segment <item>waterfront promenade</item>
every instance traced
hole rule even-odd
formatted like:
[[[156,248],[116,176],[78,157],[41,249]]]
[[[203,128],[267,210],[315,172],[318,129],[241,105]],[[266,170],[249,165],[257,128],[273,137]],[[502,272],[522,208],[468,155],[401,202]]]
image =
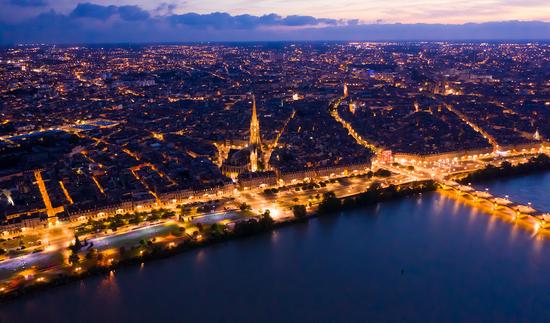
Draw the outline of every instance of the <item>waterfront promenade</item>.
[[[294,180],[282,185],[270,186],[262,185],[254,188],[221,190],[190,196],[183,200],[173,198],[162,201],[136,202],[128,205],[128,211],[113,207],[109,209],[88,211],[88,216],[81,214],[68,222],[57,221],[45,227],[23,230],[27,246],[19,254],[0,261],[0,292],[7,294],[17,290],[21,284],[25,286],[48,283],[57,275],[78,277],[90,267],[112,268],[123,259],[137,259],[152,250],[147,244],[166,250],[177,249],[187,245],[200,243],[204,236],[203,228],[217,226],[223,230],[233,230],[237,223],[250,220],[257,221],[266,213],[278,224],[295,221],[292,209],[293,205],[304,205],[308,214],[315,213],[325,194],[331,191],[338,200],[361,195],[375,185],[383,189],[393,186],[397,188],[428,180],[437,182],[442,193],[467,202],[473,206],[531,229],[545,237],[550,215],[536,210],[529,205],[514,202],[505,197],[496,197],[485,191],[479,191],[468,185],[461,185],[447,178],[447,174],[452,174],[453,168],[445,168],[450,171],[434,176],[427,167],[375,161],[370,169],[362,165],[355,169],[324,170],[321,177],[294,176]],[[100,231],[83,234],[80,238],[92,243],[95,251],[90,251],[91,246],[77,253],[77,262],[69,260],[76,255],[66,250],[74,241],[75,232],[94,223],[104,223],[108,226]],[[144,217],[145,222],[130,223],[110,231],[108,227],[118,216],[130,216],[134,218]],[[511,157],[518,165],[530,155],[520,157],[514,155],[509,157],[499,157],[501,163]],[[190,213],[179,213],[191,205],[195,209]],[[478,171],[479,167],[471,167],[470,172]],[[149,219],[151,214],[158,214],[153,220]],[[215,205],[204,210],[201,207]],[[486,164],[495,163],[494,158]],[[277,193],[267,193],[274,189]]]

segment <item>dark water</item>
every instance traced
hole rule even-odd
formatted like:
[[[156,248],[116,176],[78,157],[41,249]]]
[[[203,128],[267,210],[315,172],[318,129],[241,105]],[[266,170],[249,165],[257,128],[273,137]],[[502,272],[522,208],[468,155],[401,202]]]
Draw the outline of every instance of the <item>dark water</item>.
[[[143,268],[119,269],[113,277],[97,277],[0,305],[0,322],[285,322],[384,322],[388,321],[447,322],[550,322],[550,240],[539,240],[529,232],[434,193],[357,210],[334,217],[315,219],[308,223],[291,226],[266,234],[194,251],[161,261],[145,264]],[[548,175],[497,183],[500,188],[508,187],[510,195],[515,196],[527,185],[548,185]]]

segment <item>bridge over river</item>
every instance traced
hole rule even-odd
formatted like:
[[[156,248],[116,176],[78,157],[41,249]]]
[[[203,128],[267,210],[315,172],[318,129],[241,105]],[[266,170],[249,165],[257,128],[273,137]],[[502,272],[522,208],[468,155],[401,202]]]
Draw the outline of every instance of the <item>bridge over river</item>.
[[[488,192],[488,190],[482,191],[477,190],[469,185],[462,185],[453,181],[446,180],[439,182],[440,187],[445,191],[453,192],[466,199],[476,204],[490,208],[494,211],[506,216],[509,220],[516,221],[520,220],[525,223],[532,225],[535,231],[550,228],[550,213],[544,213],[533,208],[530,204],[526,205],[514,202],[509,199],[508,196],[502,197],[495,196]]]

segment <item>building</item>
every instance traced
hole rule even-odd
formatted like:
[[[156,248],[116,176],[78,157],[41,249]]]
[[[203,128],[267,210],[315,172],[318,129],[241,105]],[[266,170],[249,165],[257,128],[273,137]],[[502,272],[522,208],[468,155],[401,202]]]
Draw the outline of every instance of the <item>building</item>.
[[[231,149],[228,154],[228,157],[222,166],[222,173],[230,178],[235,179],[241,174],[247,172],[259,172],[267,168],[262,147],[260,131],[260,126],[257,114],[255,95],[252,98],[252,108],[249,139],[248,145],[244,148],[240,149]]]
[[[250,150],[250,171],[255,172],[264,169],[263,160],[263,156],[261,144],[260,127],[259,121],[257,116],[255,96],[253,94],[252,101],[252,113],[250,125],[250,136],[249,145],[248,149]]]

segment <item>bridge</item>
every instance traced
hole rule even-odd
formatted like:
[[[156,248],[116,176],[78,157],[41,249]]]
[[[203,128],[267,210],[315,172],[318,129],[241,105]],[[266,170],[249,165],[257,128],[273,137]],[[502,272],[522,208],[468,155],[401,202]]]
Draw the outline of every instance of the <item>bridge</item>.
[[[550,228],[550,213],[543,213],[533,208],[530,203],[526,205],[514,202],[509,199],[508,196],[502,197],[494,196],[487,191],[489,190],[479,191],[468,185],[462,185],[456,182],[446,180],[448,181],[440,181],[439,186],[445,191],[453,192],[464,198],[472,201],[473,203],[483,205],[506,216],[513,221],[521,220],[532,225],[536,231],[543,229]]]

